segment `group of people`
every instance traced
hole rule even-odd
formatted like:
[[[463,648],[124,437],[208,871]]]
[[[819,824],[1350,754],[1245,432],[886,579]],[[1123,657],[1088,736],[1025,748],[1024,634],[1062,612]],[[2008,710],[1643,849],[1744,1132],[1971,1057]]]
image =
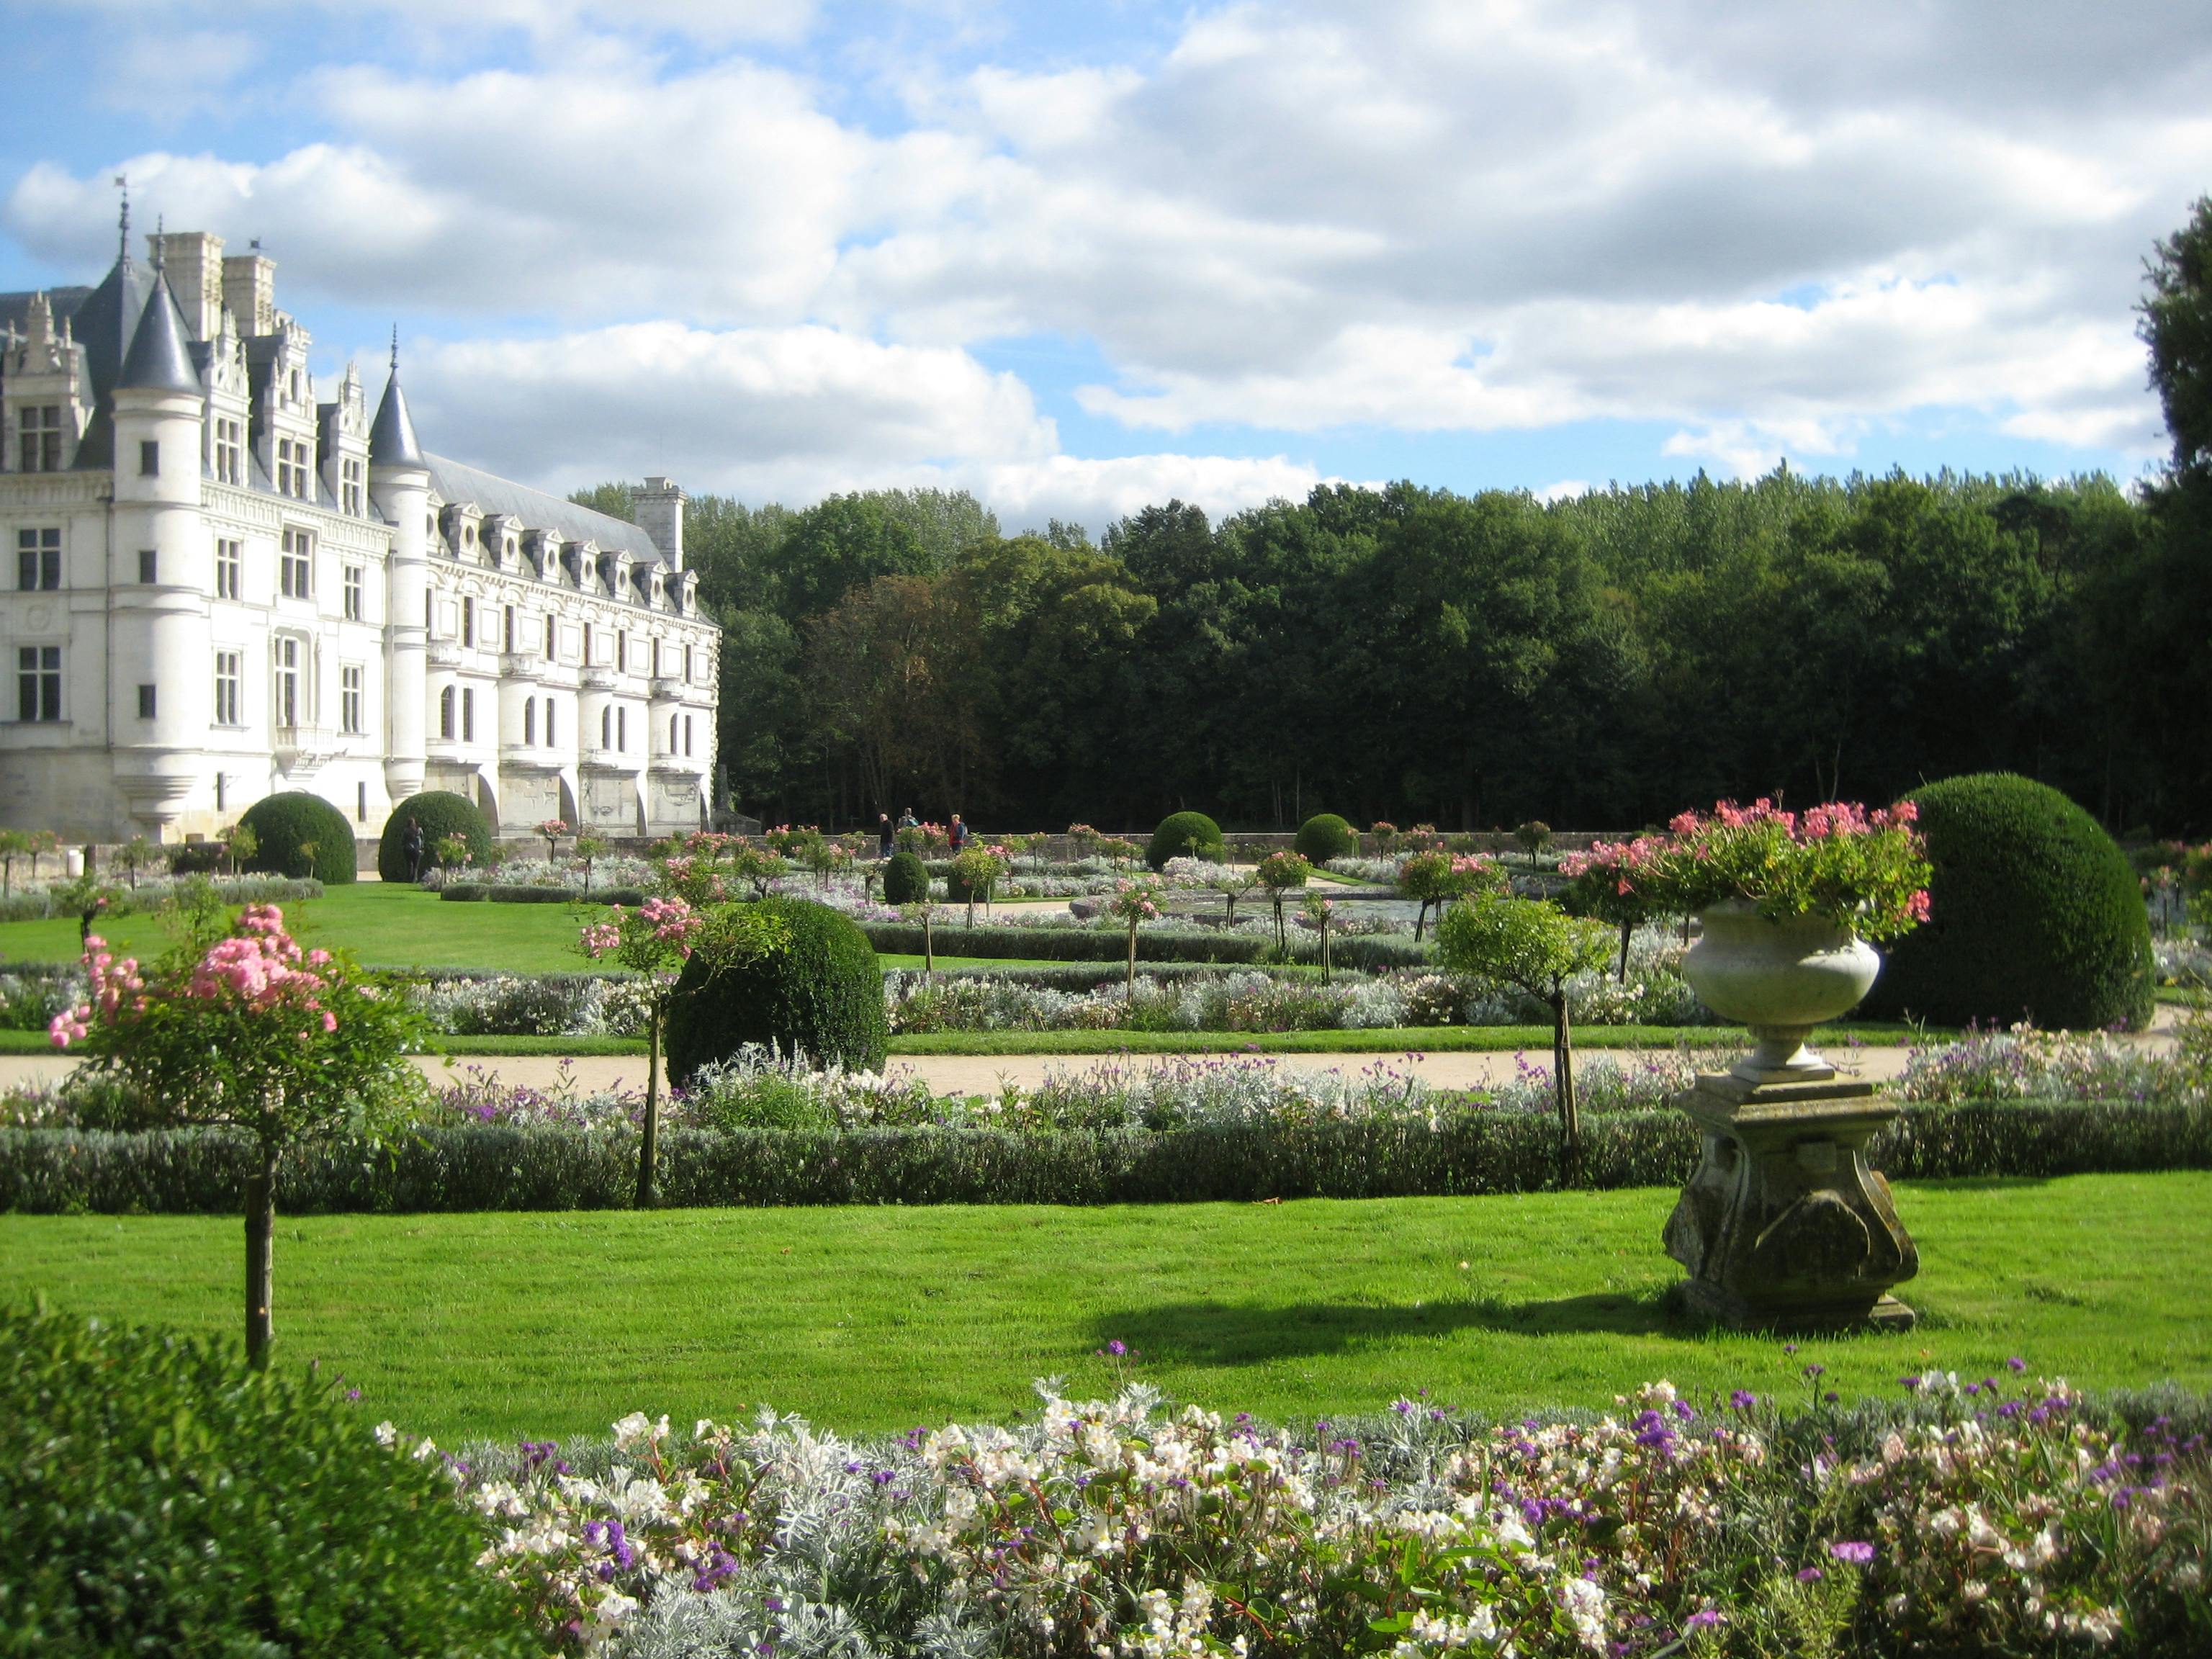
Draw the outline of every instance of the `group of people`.
[[[878,857],[888,860],[897,849],[898,831],[921,827],[912,807],[904,810],[895,823],[887,812],[879,814],[878,839]],[[957,855],[969,845],[973,834],[957,812],[951,814],[947,831],[950,850]]]

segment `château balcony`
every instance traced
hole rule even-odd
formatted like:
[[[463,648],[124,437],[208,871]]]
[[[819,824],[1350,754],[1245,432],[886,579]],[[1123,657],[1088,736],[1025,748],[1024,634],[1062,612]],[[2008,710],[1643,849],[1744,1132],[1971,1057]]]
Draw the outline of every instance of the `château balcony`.
[[[499,673],[505,678],[535,681],[542,677],[547,666],[544,658],[540,653],[527,652],[505,652],[499,657]]]
[[[343,745],[341,735],[327,726],[304,725],[277,726],[272,729],[271,749],[277,767],[289,776],[302,778],[313,775],[328,760],[335,757]]]
[[[431,669],[456,670],[462,665],[463,648],[457,640],[434,640],[427,645],[427,662]]]
[[[584,769],[633,773],[638,769],[638,759],[629,753],[611,748],[592,744],[583,748],[579,763]]]
[[[649,681],[649,696],[654,702],[681,702],[689,690],[687,684],[680,676],[655,676]]]

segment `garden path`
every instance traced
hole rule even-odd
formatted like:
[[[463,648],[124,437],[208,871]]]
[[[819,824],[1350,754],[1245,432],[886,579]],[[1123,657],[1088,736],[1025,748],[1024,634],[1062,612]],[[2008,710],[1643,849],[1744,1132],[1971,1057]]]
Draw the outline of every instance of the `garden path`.
[[[1016,1056],[896,1056],[890,1063],[939,1092],[994,1096],[1011,1084],[1034,1088],[1048,1073],[1128,1066],[1149,1067],[1181,1063],[1194,1057],[1171,1054],[1108,1055],[1033,1054]],[[1532,1064],[1548,1065],[1548,1052],[1540,1048],[1520,1053],[1449,1052],[1422,1054],[1280,1054],[1264,1057],[1285,1070],[1304,1073],[1340,1072],[1351,1077],[1379,1066],[1401,1070],[1412,1062],[1423,1081],[1441,1090],[1489,1087],[1511,1079],[1524,1058]],[[512,1085],[545,1088],[558,1084],[564,1066],[581,1090],[645,1087],[647,1062],[643,1055],[562,1057],[537,1055],[516,1057],[421,1056],[416,1063],[435,1082],[457,1081],[474,1071],[497,1076]],[[1828,1057],[1858,1077],[1879,1083],[1901,1073],[1911,1051],[1894,1046],[1831,1047]],[[76,1062],[61,1054],[0,1055],[0,1086],[58,1079]],[[2149,1031],[2122,1040],[2165,1053],[2174,1046],[2178,1009],[2162,1004]],[[1585,1049],[1578,1054],[1578,1066],[1619,1059],[1638,1051]],[[1231,1060],[1245,1057],[1218,1054],[1202,1059]]]

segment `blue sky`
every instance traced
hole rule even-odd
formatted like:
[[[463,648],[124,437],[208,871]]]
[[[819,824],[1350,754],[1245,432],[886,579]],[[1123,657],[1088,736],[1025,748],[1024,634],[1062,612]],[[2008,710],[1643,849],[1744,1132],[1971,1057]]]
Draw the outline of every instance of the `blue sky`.
[[[2212,14],[2176,3],[1745,7],[1713,1],[1016,5],[979,0],[284,0],[12,7],[13,117],[0,133],[0,285],[91,280],[114,255],[115,173],[129,173],[139,228],[205,229],[276,258],[279,301],[313,331],[325,386],[356,355],[369,375],[396,321],[421,423],[433,447],[555,488],[653,471],[753,501],[912,483],[974,489],[1015,526],[1055,515],[1091,524],[1175,495],[1222,512],[1333,478],[1538,490],[1766,468],[2142,472],[2163,441],[2131,317],[2143,255],[2212,182]]]

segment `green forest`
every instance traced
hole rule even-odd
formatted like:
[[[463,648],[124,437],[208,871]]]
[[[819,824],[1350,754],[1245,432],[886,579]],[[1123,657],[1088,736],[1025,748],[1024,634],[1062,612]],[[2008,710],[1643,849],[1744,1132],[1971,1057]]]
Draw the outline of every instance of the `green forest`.
[[[843,827],[910,805],[926,817],[960,811],[988,827],[1140,826],[1187,806],[1246,829],[1293,825],[1315,811],[1480,830],[1536,817],[1575,827],[1632,829],[1723,796],[1887,800],[1923,781],[1969,770],[2012,769],[2065,789],[2115,830],[2202,834],[2212,817],[2212,204],[2152,261],[2142,327],[2174,444],[2171,465],[2127,489],[2106,477],[1801,476],[1620,486],[1547,505],[1523,493],[1326,487],[1215,522],[1174,501],[1089,533],[1067,524],[1011,537],[971,495],[922,489],[836,495],[801,511],[702,495],[687,511],[686,555],[724,628],[720,752],[731,798],[754,817]],[[577,499],[627,514],[623,487],[605,484]]]

